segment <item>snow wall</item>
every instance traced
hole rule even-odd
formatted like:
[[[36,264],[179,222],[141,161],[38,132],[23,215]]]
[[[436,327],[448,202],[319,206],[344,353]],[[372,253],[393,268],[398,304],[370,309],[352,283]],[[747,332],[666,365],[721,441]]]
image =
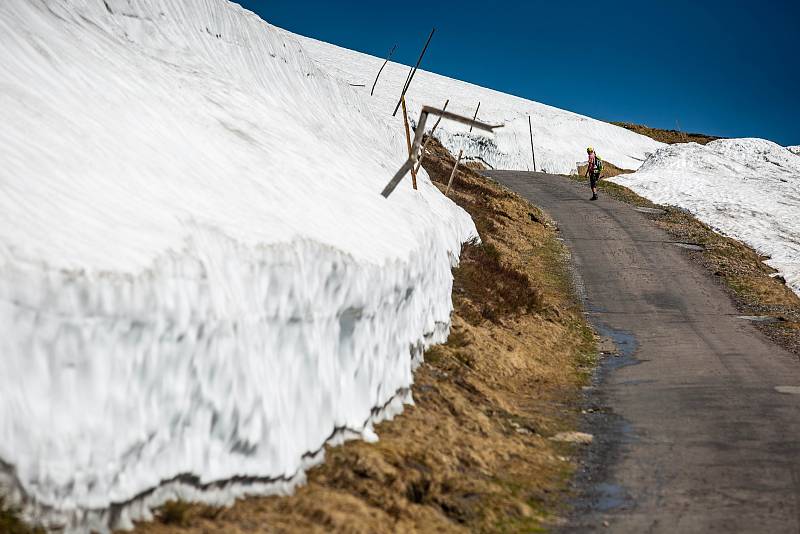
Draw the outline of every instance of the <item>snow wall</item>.
[[[406,157],[402,130],[365,102],[365,97],[312,63],[297,40],[226,0],[4,0],[0,7],[0,323],[0,491],[25,505],[25,513],[75,532],[131,526],[131,518],[150,518],[150,508],[176,496],[225,504],[238,495],[292,490],[327,441],[355,437],[374,439],[373,421],[396,414],[410,397],[413,370],[426,346],[446,340],[451,309],[452,270],[462,243],[477,234],[469,216],[440,194],[423,171],[418,192],[406,180],[387,201],[378,194]]]
[[[636,173],[618,176],[610,180],[625,186],[657,203],[676,205],[687,209],[704,222],[721,232],[744,242],[759,252],[771,258],[765,262],[782,274],[791,288],[800,295],[800,158],[785,148],[765,139],[724,139],[711,142],[704,146],[694,143],[665,146],[652,155]]]

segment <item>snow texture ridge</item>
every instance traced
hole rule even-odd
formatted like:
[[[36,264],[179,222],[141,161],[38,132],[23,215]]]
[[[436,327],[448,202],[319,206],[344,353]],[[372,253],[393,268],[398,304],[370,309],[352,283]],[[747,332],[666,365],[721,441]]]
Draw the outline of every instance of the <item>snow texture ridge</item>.
[[[241,494],[288,490],[303,479],[303,469],[322,459],[320,449],[328,439],[375,438],[370,425],[401,410],[425,346],[446,340],[451,309],[452,270],[462,243],[477,234],[469,216],[441,195],[422,171],[417,192],[405,180],[388,201],[378,194],[406,156],[402,130],[374,111],[350,86],[318,69],[298,42],[235,4],[222,0],[6,0],[0,4],[0,160],[0,474],[0,488],[25,505],[26,512],[78,532],[131,526],[131,519],[150,517],[150,508],[176,496],[224,503]]]
[[[457,123],[442,121],[435,134],[451,152],[465,151],[466,159],[480,160],[493,168],[512,170],[533,170],[528,116],[531,117],[537,170],[553,173],[570,174],[577,170],[576,161],[585,157],[587,146],[594,146],[602,158],[624,169],[637,170],[649,155],[663,145],[655,140],[614,125],[536,102],[425,71],[419,69],[408,92],[409,113],[412,120],[416,120],[423,105],[441,107],[449,99],[448,110],[472,118],[479,101],[481,105],[478,119],[484,122],[504,125],[490,137],[480,132],[468,133],[468,127]],[[296,36],[315,62],[345,82],[365,86],[354,88],[366,95],[368,104],[383,112],[394,109],[410,68],[391,61],[384,69],[376,86],[373,98],[369,96],[374,79],[384,60],[379,58],[301,36]],[[429,130],[435,121],[429,121]]]
[[[746,138],[716,140],[704,146],[694,143],[665,146],[653,154],[636,173],[618,176],[610,179],[657,203],[676,205],[689,210],[702,221],[725,234],[742,241],[770,258],[766,263],[780,272],[794,291],[800,295],[800,236],[797,229],[800,218],[800,158],[785,148],[767,140]]]

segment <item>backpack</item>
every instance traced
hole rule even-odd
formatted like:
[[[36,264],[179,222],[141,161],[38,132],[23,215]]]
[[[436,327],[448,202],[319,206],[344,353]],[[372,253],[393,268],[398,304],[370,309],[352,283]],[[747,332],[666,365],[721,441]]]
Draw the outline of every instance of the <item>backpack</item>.
[[[595,165],[594,172],[598,174],[602,172],[603,168],[603,163],[601,159],[595,153]]]

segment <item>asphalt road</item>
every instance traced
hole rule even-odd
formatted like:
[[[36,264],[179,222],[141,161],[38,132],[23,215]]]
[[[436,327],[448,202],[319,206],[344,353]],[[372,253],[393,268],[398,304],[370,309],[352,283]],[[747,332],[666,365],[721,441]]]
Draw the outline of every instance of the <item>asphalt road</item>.
[[[621,424],[595,426],[597,448],[612,441],[612,452],[595,451],[594,460],[606,465],[591,467],[583,482],[589,504],[584,503],[565,530],[570,532],[601,531],[619,533],[667,532],[672,533],[744,532],[753,533],[800,533],[800,361],[762,336],[752,324],[739,318],[727,294],[705,271],[686,256],[692,253],[673,244],[669,236],[629,205],[606,198],[590,203],[588,186],[557,176],[529,172],[491,171],[489,175],[546,211],[557,221],[583,286],[587,315],[600,332],[615,338],[624,351],[630,349],[629,365],[612,365],[593,394],[620,418]]]

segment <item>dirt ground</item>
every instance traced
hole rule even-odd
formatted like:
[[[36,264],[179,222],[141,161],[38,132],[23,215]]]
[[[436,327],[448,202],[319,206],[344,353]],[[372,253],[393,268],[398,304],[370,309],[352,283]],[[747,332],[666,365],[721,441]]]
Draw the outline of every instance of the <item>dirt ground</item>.
[[[448,343],[426,351],[424,365],[415,373],[414,402],[400,417],[375,427],[381,441],[371,444],[355,441],[327,450],[326,462],[309,472],[308,483],[291,496],[241,499],[231,508],[219,509],[173,501],[163,508],[155,521],[137,525],[139,534],[230,532],[535,532],[559,522],[569,490],[567,485],[576,467],[578,445],[552,440],[555,434],[577,428],[581,388],[595,366],[595,340],[573,295],[564,247],[556,238],[556,226],[532,205],[468,168],[458,172],[452,198],[472,214],[484,242],[464,245],[461,264],[455,271],[453,328]],[[442,190],[454,159],[436,142],[423,164]]]

